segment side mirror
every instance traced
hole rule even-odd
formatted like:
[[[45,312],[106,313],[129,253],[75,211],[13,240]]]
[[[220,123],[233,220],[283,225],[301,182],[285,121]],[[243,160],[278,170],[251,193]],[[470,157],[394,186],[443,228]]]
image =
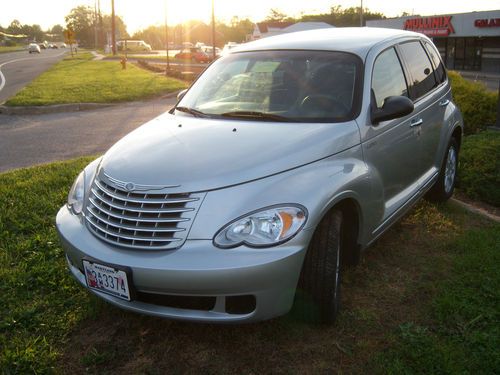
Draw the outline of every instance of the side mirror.
[[[181,91],[177,94],[177,101],[179,102],[184,96],[188,90],[189,89],[185,89]]]
[[[414,104],[408,97],[404,96],[390,96],[385,99],[382,109],[375,108],[371,110],[371,122],[375,125],[383,121],[386,121],[405,116],[413,112],[414,108]]]

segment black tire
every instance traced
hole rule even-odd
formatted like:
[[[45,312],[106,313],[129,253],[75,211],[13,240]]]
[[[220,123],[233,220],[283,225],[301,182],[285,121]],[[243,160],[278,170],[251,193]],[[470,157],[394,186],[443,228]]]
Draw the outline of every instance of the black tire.
[[[342,226],[343,217],[341,210],[332,210],[321,222],[316,229],[307,251],[297,289],[294,311],[299,318],[310,323],[333,323],[340,309],[341,301],[340,286],[341,282]]]
[[[456,182],[458,165],[458,155],[459,149],[458,144],[455,138],[451,138],[447,148],[443,162],[436,182],[426,195],[426,197],[429,201],[436,202],[446,202],[453,194]]]

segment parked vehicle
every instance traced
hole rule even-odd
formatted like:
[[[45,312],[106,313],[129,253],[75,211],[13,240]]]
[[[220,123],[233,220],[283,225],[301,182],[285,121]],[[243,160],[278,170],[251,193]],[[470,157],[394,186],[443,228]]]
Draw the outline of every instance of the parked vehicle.
[[[189,60],[192,62],[200,63],[204,63],[208,62],[212,59],[209,55],[202,51],[202,49],[197,47],[192,47],[190,48],[186,48],[182,50],[174,56],[175,58],[180,59],[184,59]]]
[[[166,318],[225,323],[260,321],[288,313],[297,293],[297,309],[307,321],[332,322],[339,311],[342,274],[346,265],[356,264],[362,252],[425,195],[434,201],[445,201],[453,194],[463,123],[462,117],[452,98],[449,80],[437,49],[425,35],[399,30],[363,28],[339,28],[308,31],[266,38],[240,46],[214,62],[187,91],[180,94],[177,106],[126,136],[82,171],[70,190],[67,204],[59,210],[56,222],[71,273],[84,286],[103,299],[124,309]]]
[[[41,53],[41,50],[39,45],[35,43],[32,43],[28,45],[28,51],[30,54],[33,53]]]
[[[57,44],[53,43],[52,43],[48,45],[48,48],[51,49],[58,49],[58,48]]]
[[[200,48],[210,59],[211,61],[213,58],[213,46],[204,46]],[[220,48],[216,47],[215,48],[215,57],[217,58],[221,56],[221,52]]]
[[[153,50],[152,49],[150,45],[141,40],[121,40],[123,41],[118,41],[116,44],[119,51],[127,50],[132,52],[137,51],[149,52]]]
[[[226,54],[232,49],[238,46],[239,44],[235,42],[229,42],[225,44],[222,50],[221,55],[225,55]]]

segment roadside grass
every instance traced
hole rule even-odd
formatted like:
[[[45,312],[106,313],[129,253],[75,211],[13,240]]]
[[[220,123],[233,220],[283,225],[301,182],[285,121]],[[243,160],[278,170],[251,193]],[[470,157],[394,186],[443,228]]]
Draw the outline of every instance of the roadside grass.
[[[131,101],[149,98],[186,88],[186,83],[178,80],[151,73],[132,64],[127,64],[127,69],[122,69],[120,63],[116,61],[92,61],[93,55],[88,52],[76,54],[73,58],[69,54],[62,60],[37,78],[12,98],[5,103],[10,106],[45,105],[73,103],[105,103]]]
[[[343,285],[343,310],[334,326],[310,326],[294,320],[292,315],[252,325],[226,326],[185,323],[142,316],[120,310],[101,301],[80,287],[67,272],[63,252],[58,242],[54,224],[56,211],[65,203],[68,189],[78,173],[92,158],[84,158],[52,164],[0,174],[0,291],[3,300],[0,306],[0,367],[3,373],[172,373],[200,371],[206,373],[259,373],[263,372],[294,373],[336,372],[357,373],[494,373],[499,367],[499,262],[500,226],[451,204],[437,205],[422,202],[368,250],[357,268],[346,270]]]
[[[26,49],[22,46],[0,46],[0,53],[7,53],[9,52],[22,51]]]

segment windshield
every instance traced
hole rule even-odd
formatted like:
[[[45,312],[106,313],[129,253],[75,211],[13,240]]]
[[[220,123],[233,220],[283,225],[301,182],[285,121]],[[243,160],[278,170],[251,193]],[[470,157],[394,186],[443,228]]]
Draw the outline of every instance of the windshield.
[[[179,112],[202,115],[209,117],[236,118],[270,121],[332,122],[346,121],[353,119],[359,108],[361,65],[361,59],[351,54],[339,52],[317,51],[255,51],[232,54],[218,60],[199,78],[178,104]]]

